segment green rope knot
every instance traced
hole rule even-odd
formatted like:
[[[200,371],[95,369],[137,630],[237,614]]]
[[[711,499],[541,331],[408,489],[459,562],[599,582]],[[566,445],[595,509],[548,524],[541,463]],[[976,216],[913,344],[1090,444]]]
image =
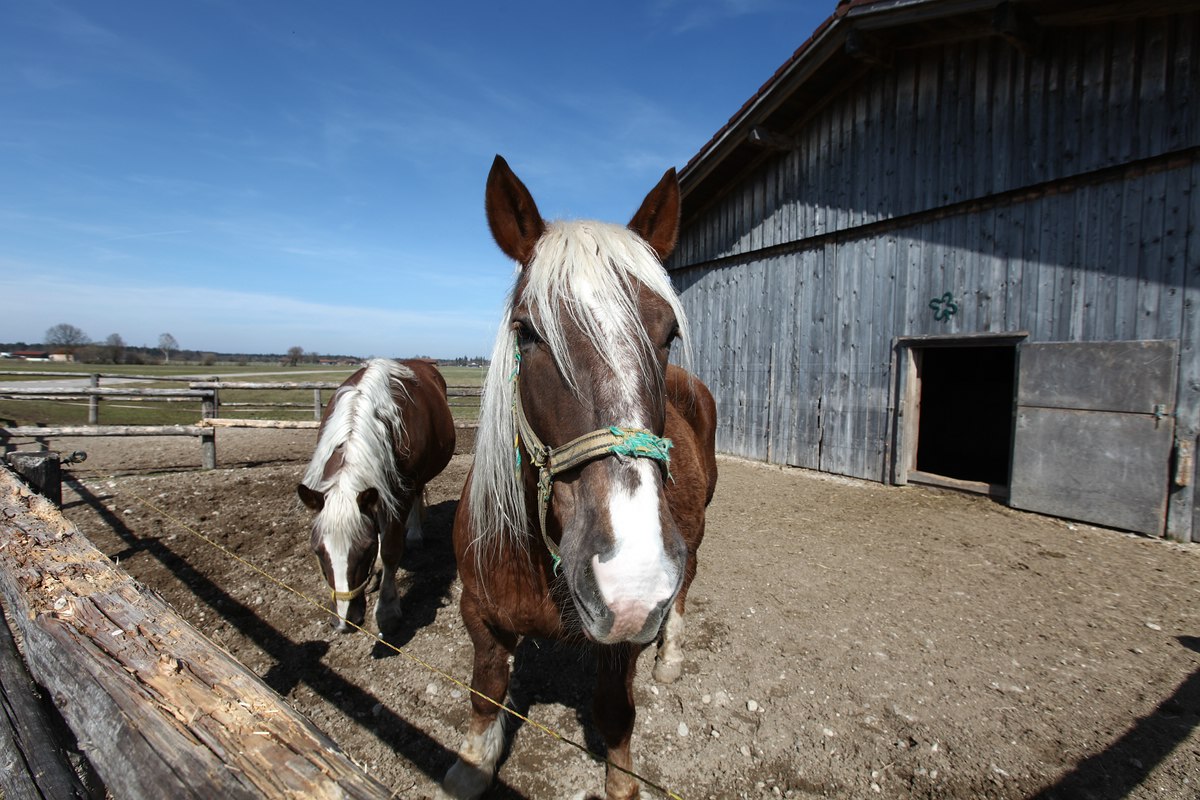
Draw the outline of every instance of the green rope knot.
[[[609,448],[612,453],[623,456],[635,458],[649,458],[666,462],[669,466],[670,458],[669,450],[674,445],[670,439],[656,436],[646,430],[626,430],[613,425],[609,430],[612,435],[621,439],[619,443],[615,443]]]

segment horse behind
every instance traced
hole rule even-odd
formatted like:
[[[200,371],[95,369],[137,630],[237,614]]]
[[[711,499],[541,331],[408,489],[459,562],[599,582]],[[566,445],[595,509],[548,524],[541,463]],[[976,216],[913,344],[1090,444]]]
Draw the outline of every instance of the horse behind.
[[[445,380],[433,364],[422,360],[372,359],[339,386],[325,408],[313,457],[297,490],[301,501],[316,513],[312,526],[311,547],[328,582],[338,618],[334,626],[343,633],[364,622],[367,588],[378,552],[383,567],[375,618],[381,632],[392,633],[400,621],[401,609],[396,574],[408,538],[414,544],[421,542],[425,485],[443,470],[455,451],[455,428],[447,400]]]
[[[446,776],[444,788],[455,797],[477,797],[489,787],[504,749],[504,719],[485,697],[503,701],[510,681],[509,660],[522,636],[573,641],[595,650],[597,672],[593,719],[607,747],[606,794],[612,800],[639,796],[639,784],[631,776],[630,738],[635,718],[633,684],[638,656],[649,643],[659,640],[654,678],[667,683],[681,674],[685,602],[717,477],[714,449],[715,405],[704,383],[667,361],[674,341],[682,340],[686,360],[687,322],[661,262],[673,249],[678,232],[680,197],[673,169],[652,190],[627,227],[595,222],[544,222],[530,193],[499,156],[487,180],[486,207],[490,228],[500,248],[519,265],[485,384],[475,459],[455,515],[454,545],[462,587],[460,610],[474,647],[472,711],[459,759]]]

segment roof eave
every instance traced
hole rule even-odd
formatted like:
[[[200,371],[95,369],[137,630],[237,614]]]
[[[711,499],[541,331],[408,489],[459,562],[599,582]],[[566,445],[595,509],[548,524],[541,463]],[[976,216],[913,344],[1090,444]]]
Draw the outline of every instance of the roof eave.
[[[1004,0],[841,0],[836,9],[796,51],[793,55],[680,171],[679,178],[685,205],[693,191],[700,188],[715,171],[740,148],[753,147],[747,143],[750,131],[761,125],[807,82],[831,62],[845,56],[846,40],[850,32],[880,30],[904,24],[924,21],[993,9]]]

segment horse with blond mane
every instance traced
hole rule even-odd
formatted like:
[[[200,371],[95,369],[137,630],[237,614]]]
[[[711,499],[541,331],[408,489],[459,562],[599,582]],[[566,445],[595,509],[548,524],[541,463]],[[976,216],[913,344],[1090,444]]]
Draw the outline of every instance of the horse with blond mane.
[[[638,657],[650,642],[659,641],[654,677],[667,683],[681,674],[685,602],[717,477],[714,450],[715,408],[710,392],[698,379],[668,362],[673,343],[680,342],[687,360],[687,322],[662,263],[676,245],[681,198],[674,170],[667,171],[626,227],[590,221],[546,223],[525,186],[498,155],[486,184],[486,213],[496,243],[520,268],[506,307],[485,385],[474,464],[463,491],[454,522],[454,545],[462,587],[460,610],[474,647],[472,711],[459,759],[447,775],[443,786],[455,797],[477,797],[489,787],[504,749],[504,719],[490,699],[504,701],[510,677],[509,659],[522,636],[575,641],[594,649],[598,668],[593,717],[607,747],[606,794],[612,800],[639,795],[629,748],[635,713],[632,687]]]
[[[444,378],[433,364],[419,359],[404,361],[372,359],[337,388],[324,411],[314,455],[296,491],[303,503],[315,512],[310,543],[330,588],[337,630],[344,632],[364,623],[367,590],[378,554],[383,566],[375,618],[381,633],[394,633],[401,619],[401,604],[395,577],[407,540],[415,544],[421,541],[425,485],[444,469],[455,450],[455,427],[448,403]]]

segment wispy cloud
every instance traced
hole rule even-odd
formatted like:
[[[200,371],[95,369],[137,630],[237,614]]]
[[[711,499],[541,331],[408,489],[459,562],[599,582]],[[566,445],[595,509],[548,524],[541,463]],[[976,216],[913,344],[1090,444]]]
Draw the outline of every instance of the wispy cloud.
[[[161,231],[138,233],[125,234],[111,237],[104,241],[117,241],[134,239],[163,237],[190,233],[190,231],[184,230],[170,230],[168,231]]]
[[[297,345],[328,352],[473,352],[487,346],[508,280],[508,264],[489,237],[481,201],[492,154],[503,153],[531,188],[545,216],[625,220],[666,167],[681,166],[791,49],[807,31],[808,3],[832,6],[835,0],[656,0],[623,17],[580,7],[487,6],[465,16],[454,5],[371,3],[345,8],[324,3],[107,3],[45,0],[8,4],[0,31],[0,94],[6,103],[0,141],[0,268],[15,296],[46,296],[97,337],[115,328],[129,341],[155,340],[163,327],[203,349],[277,349]],[[36,339],[51,321],[31,302],[0,315],[0,339]]]
[[[44,2],[35,5],[40,12],[31,12],[25,20],[29,25],[40,28],[59,40],[64,47],[62,52],[71,53],[71,62],[86,64],[89,69],[97,69],[103,72],[118,71],[141,80],[178,84],[191,83],[197,76],[180,61],[149,45],[122,35],[96,22],[89,16],[62,3]]]
[[[778,9],[784,4],[778,0],[653,0],[648,7],[651,16],[659,22],[667,24],[669,30],[676,35],[703,28],[708,28],[730,19]],[[792,0],[792,2],[803,2],[803,0]]]
[[[303,346],[307,351],[359,355],[410,355],[418,353],[437,355],[485,352],[496,322],[487,316],[457,311],[452,297],[447,297],[447,307],[426,307],[418,311],[309,301],[281,294],[247,292],[199,286],[170,288],[79,281],[51,276],[38,276],[22,282],[22,291],[55,298],[52,319],[39,304],[22,304],[9,308],[0,324],[0,341],[36,341],[50,325],[67,320],[98,340],[115,331],[131,344],[153,343],[163,331],[172,333],[184,348],[228,352],[283,352],[291,346]]]

